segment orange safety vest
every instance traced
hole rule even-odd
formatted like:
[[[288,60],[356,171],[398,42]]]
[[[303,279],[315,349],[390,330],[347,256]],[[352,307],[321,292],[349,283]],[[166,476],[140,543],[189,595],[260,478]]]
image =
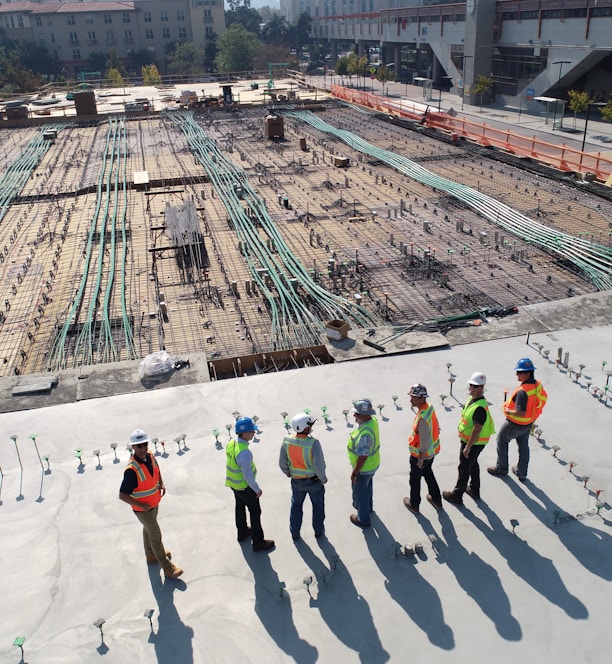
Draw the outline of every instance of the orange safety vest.
[[[153,471],[152,476],[145,464],[141,464],[133,455],[125,469],[132,469],[136,473],[138,481],[138,485],[131,495],[137,500],[146,504],[147,508],[132,506],[132,510],[140,512],[149,511],[158,505],[161,499],[161,480],[159,467],[154,455],[148,454],[152,461]]]
[[[513,413],[505,413],[506,418],[512,422],[521,425],[528,425],[533,423],[540,415],[547,401],[548,396],[544,388],[540,382],[536,381],[535,383],[524,383],[517,387],[510,397],[504,404],[505,408],[514,408],[515,398],[520,389],[527,394],[528,399],[524,417]]]
[[[421,420],[425,420],[430,428],[432,437],[431,446],[428,450],[424,450],[426,457],[431,457],[436,455],[440,451],[439,430],[439,425],[437,416],[431,404],[425,403],[420,407],[413,424],[412,433],[409,439],[409,447],[411,455],[417,457],[421,457],[420,439],[418,433],[419,424]]]
[[[286,437],[283,442],[284,447],[288,458],[289,470],[292,478],[301,479],[311,477],[316,475],[312,457],[312,446],[315,439],[309,436],[302,438],[297,437]]]

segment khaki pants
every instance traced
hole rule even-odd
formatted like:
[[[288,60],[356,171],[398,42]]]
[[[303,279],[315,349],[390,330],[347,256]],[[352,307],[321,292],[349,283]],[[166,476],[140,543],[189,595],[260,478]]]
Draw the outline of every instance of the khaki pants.
[[[134,511],[134,513],[143,526],[143,539],[145,554],[148,556],[154,556],[158,561],[161,566],[165,569],[169,568],[171,564],[165,553],[165,549],[162,540],[162,535],[157,521],[158,507],[158,506],[147,512]]]

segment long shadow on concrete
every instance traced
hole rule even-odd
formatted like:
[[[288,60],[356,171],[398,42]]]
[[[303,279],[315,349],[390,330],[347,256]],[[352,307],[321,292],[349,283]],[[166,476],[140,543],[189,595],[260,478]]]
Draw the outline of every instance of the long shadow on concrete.
[[[551,560],[544,557],[532,548],[523,540],[510,532],[503,524],[501,520],[482,500],[478,504],[487,518],[490,526],[485,523],[470,511],[465,511],[465,516],[472,522],[507,561],[509,568],[535,590],[549,601],[563,609],[569,617],[576,619],[587,619],[588,611],[581,601],[570,593],[565,586],[557,570]]]
[[[152,589],[158,605],[158,629],[156,633],[152,631],[148,641],[154,645],[157,661],[161,664],[172,662],[172,664],[193,664],[193,639],[194,633],[192,628],[182,622],[174,603],[174,592],[186,590],[186,584],[180,580],[161,580],[159,566],[150,564],[148,571]]]
[[[255,597],[255,611],[263,626],[279,648],[295,661],[305,664],[314,664],[318,658],[317,648],[300,638],[293,621],[291,599],[287,592],[281,592],[281,585],[280,580],[276,572],[272,567],[269,554],[254,552],[248,547],[243,547],[243,554],[246,561],[253,573]],[[266,656],[262,653],[262,662]]]
[[[372,514],[372,527],[363,531],[365,540],[373,560],[379,568],[385,579],[384,584],[387,591],[392,598],[427,636],[432,644],[444,650],[452,650],[455,646],[454,636],[450,627],[445,622],[440,598],[436,589],[421,576],[416,568],[415,560],[411,561],[400,554],[396,555],[396,540],[376,514]]]

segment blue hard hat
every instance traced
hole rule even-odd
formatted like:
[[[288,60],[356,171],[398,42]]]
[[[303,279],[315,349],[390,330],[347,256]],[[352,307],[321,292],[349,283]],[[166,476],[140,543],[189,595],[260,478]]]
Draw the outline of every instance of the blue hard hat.
[[[532,362],[529,358],[520,358],[517,363],[514,370],[517,371],[535,371],[536,369]]]
[[[256,425],[252,418],[248,417],[241,417],[236,420],[235,425],[235,430],[237,434],[240,434],[252,431],[256,431],[258,430]]]

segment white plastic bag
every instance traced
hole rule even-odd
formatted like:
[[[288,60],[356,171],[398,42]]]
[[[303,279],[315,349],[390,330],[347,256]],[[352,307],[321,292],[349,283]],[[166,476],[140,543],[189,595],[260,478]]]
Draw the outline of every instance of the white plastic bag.
[[[172,355],[171,357],[165,349],[148,355],[140,362],[138,372],[140,379],[162,375],[171,371],[174,369],[175,359]]]

